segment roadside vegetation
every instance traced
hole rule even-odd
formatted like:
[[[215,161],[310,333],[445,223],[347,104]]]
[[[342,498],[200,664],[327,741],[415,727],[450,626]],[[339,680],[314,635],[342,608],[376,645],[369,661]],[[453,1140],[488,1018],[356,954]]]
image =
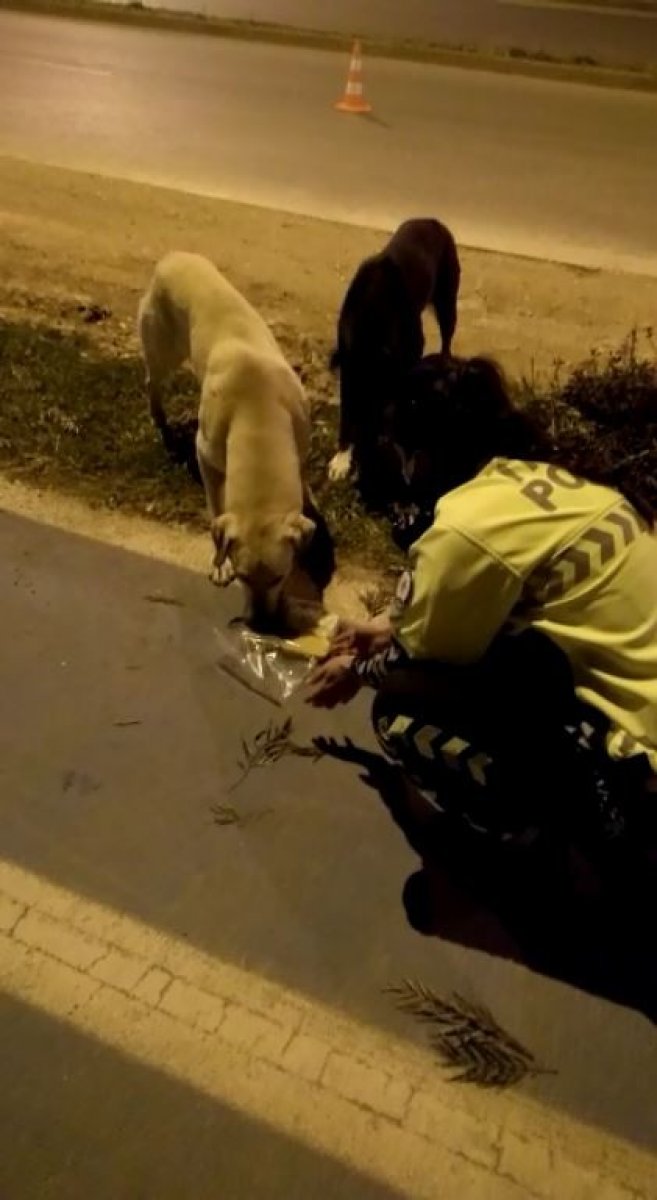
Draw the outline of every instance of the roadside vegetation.
[[[70,330],[25,322],[9,322],[0,318],[0,470],[7,478],[73,493],[90,503],[204,530],[206,525],[203,491],[193,471],[193,420],[198,402],[198,389],[190,373],[180,371],[168,389],[167,405],[177,436],[179,462],[174,462],[163,446],[147,415],[142,363],[135,353],[117,355],[108,339],[95,337],[93,332]],[[328,352],[318,352],[305,342],[300,348],[285,347],[315,399],[310,467],[311,486],[343,556],[370,567],[391,565],[398,558],[384,524],[364,514],[348,483],[332,484],[326,478],[326,464],[335,448],[337,409],[326,397]]]
[[[78,329],[0,319],[0,469],[7,477],[77,495],[89,503],[203,530],[206,521],[202,489],[193,472],[193,423],[197,402],[197,387],[190,374],[181,371],[170,386],[167,406],[178,434],[178,463],[166,452],[148,417],[143,386],[143,367],[131,343],[118,349],[111,336],[112,316],[101,313],[98,325]],[[573,371],[556,364],[551,379],[525,379],[516,385],[518,398],[561,443],[575,450],[594,478],[602,473],[633,482],[657,509],[657,369],[651,333],[632,334],[615,353],[594,356]],[[326,368],[327,346],[275,330],[315,401],[310,469],[311,486],[335,538],[340,558],[366,567],[383,569],[400,561],[384,523],[365,515],[349,484],[331,484],[326,477],[326,464],[335,446],[337,409],[330,398],[335,388]]]
[[[538,420],[554,442],[562,449],[565,461],[578,463],[578,474],[617,487],[642,510],[657,516],[657,350],[651,328],[632,331],[619,347],[607,353],[594,353],[570,371],[557,362],[551,379],[541,383],[526,378],[518,384],[517,401]]]

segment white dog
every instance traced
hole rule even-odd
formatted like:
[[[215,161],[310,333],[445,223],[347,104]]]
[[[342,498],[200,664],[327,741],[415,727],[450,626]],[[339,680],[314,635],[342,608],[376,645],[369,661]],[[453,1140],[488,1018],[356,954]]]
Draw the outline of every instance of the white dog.
[[[215,550],[211,578],[222,586],[237,577],[246,587],[251,603],[251,616],[271,618],[278,609],[283,586],[293,567],[299,550],[314,535],[315,523],[303,515],[305,497],[304,470],[310,434],[310,409],[304,389],[263,319],[207,259],[194,253],[174,252],[161,259],[139,308],[139,329],[145,362],[151,416],[159,429],[167,428],[160,388],[166,377],[188,359],[201,386],[196,451],[206,495]]]

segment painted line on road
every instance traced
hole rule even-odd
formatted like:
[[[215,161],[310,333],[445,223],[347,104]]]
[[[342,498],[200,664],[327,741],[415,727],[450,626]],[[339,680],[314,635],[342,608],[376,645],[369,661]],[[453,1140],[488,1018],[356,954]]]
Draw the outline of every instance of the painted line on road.
[[[22,62],[27,63],[31,66],[37,66],[73,73],[77,73],[100,77],[110,77],[114,75],[114,71],[106,68],[89,67],[82,64],[68,63],[57,60],[52,60],[26,55],[20,55],[14,56],[7,55],[3,57],[11,58],[13,63]]]
[[[558,11],[566,15],[571,12],[588,13],[598,17],[602,15],[627,19],[628,17],[649,20],[657,20],[657,10],[636,9],[625,7],[621,4],[617,6],[597,5],[590,3],[579,3],[575,0],[496,0],[499,7],[522,8],[540,10]]]

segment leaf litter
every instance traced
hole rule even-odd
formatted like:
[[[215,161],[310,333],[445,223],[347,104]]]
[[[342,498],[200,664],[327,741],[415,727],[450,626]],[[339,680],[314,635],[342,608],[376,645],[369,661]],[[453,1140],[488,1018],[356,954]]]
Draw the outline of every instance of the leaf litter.
[[[487,1008],[464,999],[455,993],[445,1000],[425,984],[405,979],[401,984],[384,989],[387,994],[393,996],[397,1007],[431,1028],[430,1043],[445,1067],[453,1071],[451,1082],[468,1083],[485,1088],[509,1088],[529,1077],[556,1073],[539,1065],[533,1054],[501,1027]]]
[[[325,753],[315,744],[300,744],[293,739],[293,719],[289,715],[282,723],[271,721],[257,733],[250,744],[245,737],[241,738],[242,757],[236,763],[241,775],[229,790],[233,791],[243,783],[252,770],[272,765],[286,756],[310,758],[314,763]]]

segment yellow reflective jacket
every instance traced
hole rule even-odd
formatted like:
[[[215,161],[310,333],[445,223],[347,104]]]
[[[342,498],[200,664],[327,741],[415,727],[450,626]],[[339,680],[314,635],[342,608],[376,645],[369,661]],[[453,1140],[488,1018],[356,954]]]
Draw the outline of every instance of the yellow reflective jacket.
[[[657,540],[630,504],[615,490],[577,478],[557,466],[495,458],[472,481],[440,498],[433,525],[411,548],[412,579],[391,614],[395,635],[410,657],[465,663],[478,660],[504,625],[541,629],[567,654],[572,666],[578,695],[606,715],[611,725],[607,746],[612,757],[626,757],[644,751],[657,772]]]

